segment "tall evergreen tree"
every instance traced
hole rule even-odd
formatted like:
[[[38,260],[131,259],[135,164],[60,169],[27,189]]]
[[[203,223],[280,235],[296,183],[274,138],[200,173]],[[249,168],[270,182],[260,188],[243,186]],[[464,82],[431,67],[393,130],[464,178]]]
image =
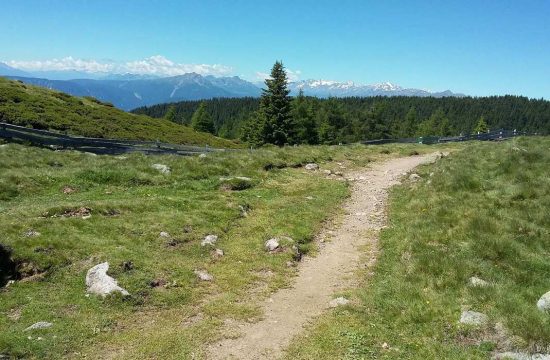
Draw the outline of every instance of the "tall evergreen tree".
[[[173,122],[176,122],[176,109],[175,105],[170,105],[164,117],[166,119]]]
[[[208,132],[214,134],[215,132],[214,123],[210,115],[206,109],[206,104],[203,100],[195,112],[192,117],[192,126],[195,130],[204,132]]]
[[[401,130],[399,133],[400,137],[406,138],[408,137],[412,137],[415,135],[417,126],[417,112],[415,108],[411,107],[407,113],[405,117],[405,119],[402,125]]]
[[[289,96],[290,91],[288,88],[287,76],[282,62],[276,61],[271,71],[270,78],[265,80],[266,89],[262,89],[262,94],[260,102],[260,112],[261,116],[259,120],[263,122],[262,127],[262,132],[263,142],[282,146],[291,142],[295,135],[295,131],[290,114],[291,108],[291,100]]]
[[[317,124],[315,123],[314,110],[311,104],[307,100],[301,88],[298,95],[293,101],[291,114],[296,131],[296,135],[292,142],[296,143],[317,144],[318,140]]]
[[[478,121],[474,129],[474,134],[483,133],[487,132],[489,129],[489,128],[485,120],[484,116],[481,116]]]

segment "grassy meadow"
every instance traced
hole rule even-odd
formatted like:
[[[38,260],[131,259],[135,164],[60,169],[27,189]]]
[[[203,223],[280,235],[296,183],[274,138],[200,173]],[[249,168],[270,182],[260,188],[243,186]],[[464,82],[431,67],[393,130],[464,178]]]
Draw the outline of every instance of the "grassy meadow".
[[[0,353],[15,358],[172,358],[176,359],[201,357],[204,344],[221,337],[220,329],[224,321],[239,320],[253,321],[261,315],[255,301],[290,282],[297,268],[286,265],[295,255],[290,251],[270,255],[264,251],[264,242],[274,236],[284,235],[292,237],[302,252],[315,251],[313,236],[327,217],[338,213],[338,205],[349,195],[347,182],[303,170],[298,166],[315,161],[323,168],[342,171],[393,157],[435,151],[439,148],[422,145],[333,146],[277,148],[210,154],[205,158],[132,154],[125,156],[98,156],[70,151],[59,152],[13,144],[0,145],[0,243],[11,248],[24,278],[0,290]],[[109,273],[132,295],[127,298],[86,296],[85,275],[89,268],[105,260],[110,264]],[[237,186],[243,190],[229,190],[221,177],[249,176],[251,187]],[[212,248],[200,247],[200,242],[208,233],[220,236],[216,247],[224,251],[224,257],[215,257]],[[49,329],[23,331],[38,320],[54,323]],[[194,270],[206,270],[215,278],[210,282],[199,282]],[[164,174],[150,167],[156,163],[168,165],[172,173]]]
[[[295,341],[287,355],[288,359],[486,359],[496,352],[515,349],[535,353],[547,353],[550,342],[550,315],[539,311],[535,305],[540,296],[550,290],[550,147],[550,138],[518,138],[500,143],[471,143],[465,150],[457,152],[435,164],[422,166],[417,171],[423,179],[417,183],[406,182],[391,191],[388,213],[390,226],[381,233],[379,260],[374,268],[360,273],[363,283],[359,288],[350,292],[351,304],[334,310],[311,325],[306,333]],[[488,315],[490,323],[480,328],[473,328],[457,323],[463,310],[479,311]],[[488,287],[469,287],[469,279],[473,275],[490,282]]]
[[[180,125],[164,119],[154,119],[145,115],[136,115],[114,108],[112,104],[104,103],[92,97],[76,97],[60,92],[7,79],[0,77],[0,121],[32,128],[65,132],[69,134],[89,137],[137,140],[148,140],[190,145],[208,145],[213,147],[234,148],[243,147],[235,142],[217,137],[207,133],[198,132],[187,126]]]

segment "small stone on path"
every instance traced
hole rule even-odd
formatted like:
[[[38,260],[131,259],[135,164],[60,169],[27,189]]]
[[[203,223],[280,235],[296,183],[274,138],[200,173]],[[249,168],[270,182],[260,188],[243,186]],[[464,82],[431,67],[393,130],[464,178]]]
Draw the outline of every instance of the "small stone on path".
[[[349,302],[349,300],[343,297],[339,297],[330,301],[329,306],[333,308],[340,306],[347,305]]]

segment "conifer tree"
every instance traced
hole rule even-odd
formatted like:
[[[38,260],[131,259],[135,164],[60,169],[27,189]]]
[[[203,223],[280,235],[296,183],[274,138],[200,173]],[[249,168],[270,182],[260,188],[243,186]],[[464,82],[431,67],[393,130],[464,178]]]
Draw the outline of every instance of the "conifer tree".
[[[484,133],[488,131],[489,129],[487,124],[484,118],[484,116],[481,116],[478,121],[475,128],[474,129],[474,134],[480,133]]]
[[[307,100],[301,88],[298,95],[293,101],[291,114],[296,130],[296,136],[293,140],[294,143],[318,144],[318,138],[317,125],[315,121],[314,112],[312,105]]]
[[[269,143],[281,146],[291,142],[294,136],[295,129],[290,115],[291,107],[291,101],[289,95],[290,91],[287,86],[288,84],[286,73],[282,62],[276,61],[271,71],[270,78],[265,80],[266,89],[262,89],[262,94],[260,102],[260,111],[261,116],[258,120],[262,122],[262,139],[264,143]]]
[[[215,132],[214,123],[210,115],[206,109],[206,102],[202,101],[192,117],[192,126],[195,130],[203,132],[208,132],[214,134]]]
[[[164,117],[166,119],[173,122],[176,122],[176,108],[174,105],[170,105]]]

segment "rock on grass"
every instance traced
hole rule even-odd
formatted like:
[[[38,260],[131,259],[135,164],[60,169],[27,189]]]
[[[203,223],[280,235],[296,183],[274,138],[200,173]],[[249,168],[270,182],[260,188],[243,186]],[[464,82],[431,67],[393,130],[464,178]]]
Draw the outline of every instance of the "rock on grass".
[[[124,296],[129,296],[129,293],[124,289],[119,286],[116,280],[108,275],[107,274],[109,267],[108,262],[104,262],[93,267],[89,269],[86,276],[86,280],[87,292],[105,297],[106,296],[115,292],[120,292]]]
[[[24,331],[28,331],[32,330],[43,329],[51,327],[53,324],[49,322],[41,321],[39,322],[37,322],[26,328]]]
[[[488,317],[484,314],[479,312],[471,311],[463,311],[460,318],[459,322],[466,325],[479,326],[486,324],[488,321]]]
[[[162,173],[163,174],[169,174],[171,171],[170,167],[166,166],[168,165],[160,164],[154,164],[150,166],[152,167],[152,168]]]
[[[217,241],[218,240],[218,236],[216,235],[207,235],[201,242],[201,246],[213,246]]]

